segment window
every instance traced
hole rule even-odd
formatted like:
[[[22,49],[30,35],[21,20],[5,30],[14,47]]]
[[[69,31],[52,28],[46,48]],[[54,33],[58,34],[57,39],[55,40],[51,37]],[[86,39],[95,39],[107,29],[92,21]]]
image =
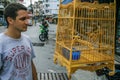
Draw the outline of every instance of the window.
[[[51,5],[47,4],[46,3],[46,7],[49,7]]]
[[[48,11],[50,10],[46,10],[46,13],[50,12]]]

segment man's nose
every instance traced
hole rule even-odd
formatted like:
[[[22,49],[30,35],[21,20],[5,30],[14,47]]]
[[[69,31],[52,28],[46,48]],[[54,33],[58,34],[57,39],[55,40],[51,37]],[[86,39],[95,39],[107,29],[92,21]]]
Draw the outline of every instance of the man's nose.
[[[26,19],[25,22],[25,24],[29,25],[28,24],[30,23],[30,19]]]

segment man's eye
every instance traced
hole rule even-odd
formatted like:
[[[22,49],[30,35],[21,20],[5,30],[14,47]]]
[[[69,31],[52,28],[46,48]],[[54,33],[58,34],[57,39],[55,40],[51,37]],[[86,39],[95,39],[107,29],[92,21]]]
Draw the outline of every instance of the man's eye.
[[[23,21],[26,20],[26,17],[22,17],[24,18],[21,18],[19,19]]]

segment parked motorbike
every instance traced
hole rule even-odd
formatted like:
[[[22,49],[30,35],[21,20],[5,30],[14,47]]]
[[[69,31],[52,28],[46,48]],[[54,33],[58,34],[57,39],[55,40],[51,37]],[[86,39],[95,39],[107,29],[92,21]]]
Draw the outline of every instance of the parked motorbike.
[[[46,28],[42,25],[40,25],[40,32],[39,37],[40,41],[44,42],[44,41],[48,40],[48,28]]]

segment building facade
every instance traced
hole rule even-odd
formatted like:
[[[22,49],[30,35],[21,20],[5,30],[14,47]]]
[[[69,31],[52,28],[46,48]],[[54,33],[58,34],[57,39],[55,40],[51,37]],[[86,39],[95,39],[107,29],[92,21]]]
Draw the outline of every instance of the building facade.
[[[43,1],[44,9],[44,15],[54,15],[58,14],[59,6],[59,1],[57,0],[45,0]]]

